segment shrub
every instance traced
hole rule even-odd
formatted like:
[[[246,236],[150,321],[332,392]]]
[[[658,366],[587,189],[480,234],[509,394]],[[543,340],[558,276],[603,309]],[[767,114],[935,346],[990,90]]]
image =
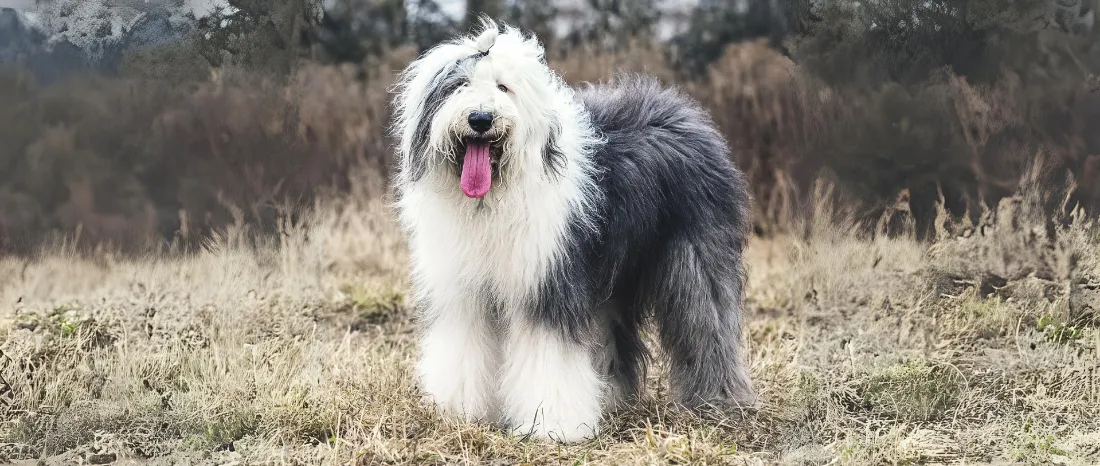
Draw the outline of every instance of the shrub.
[[[1019,189],[1031,166],[1043,165],[1042,189],[1071,185],[1068,203],[1053,195],[1044,210],[1080,205],[1092,210],[1100,200],[1100,98],[1093,73],[1100,67],[1100,45],[1073,14],[1040,8],[1028,1],[995,13],[987,0],[956,3],[907,0],[862,3],[834,0],[810,9],[806,1],[754,9],[730,25],[706,23],[718,36],[692,31],[668,45],[652,39],[654,5],[595,2],[594,31],[551,43],[550,63],[572,83],[606,79],[616,70],[644,71],[685,89],[709,110],[750,180],[761,234],[808,223],[791,219],[812,214],[815,181],[826,176],[851,205],[866,233],[932,235],[941,214],[970,224]],[[127,50],[118,74],[41,83],[18,67],[1,72],[0,154],[0,248],[27,252],[48,232],[79,233],[88,245],[105,240],[141,246],[180,239],[184,245],[231,223],[251,224],[257,232],[270,232],[277,216],[288,214],[322,192],[348,189],[347,170],[362,163],[385,181],[392,151],[385,135],[391,77],[419,51],[459,26],[434,19],[433,1],[422,2],[411,18],[403,5],[386,0],[347,0],[319,16],[316,3],[305,0],[275,4],[242,0],[195,23],[195,33],[175,43]],[[501,15],[546,32],[553,8],[521,10],[500,7]],[[721,44],[763,34],[769,21],[786,26],[786,55],[775,47],[780,37]],[[708,44],[691,58],[671,50],[697,39]],[[368,21],[350,17],[355,4],[377,14]],[[1033,19],[1051,19],[1060,29],[1044,28]]]

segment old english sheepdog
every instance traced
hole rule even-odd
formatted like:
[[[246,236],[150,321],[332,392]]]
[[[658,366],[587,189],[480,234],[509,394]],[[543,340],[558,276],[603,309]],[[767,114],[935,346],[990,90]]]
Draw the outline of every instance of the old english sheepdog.
[[[480,32],[439,44],[408,65],[396,83],[394,134],[400,139],[395,204],[410,247],[414,300],[423,331],[416,373],[421,387],[447,415],[498,423],[519,434],[568,442],[594,436],[604,411],[637,394],[644,383],[647,352],[639,331],[651,315],[670,364],[670,385],[677,402],[689,406],[748,407],[756,400],[742,357],[740,319],[744,281],[743,252],[750,229],[749,195],[743,175],[732,162],[727,144],[697,103],[651,78],[621,75],[610,83],[573,90],[548,67],[538,39],[485,19]]]

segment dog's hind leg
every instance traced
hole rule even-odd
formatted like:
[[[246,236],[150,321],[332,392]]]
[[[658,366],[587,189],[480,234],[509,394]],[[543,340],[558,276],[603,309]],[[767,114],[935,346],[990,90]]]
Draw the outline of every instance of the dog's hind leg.
[[[605,404],[612,409],[621,407],[636,400],[641,391],[641,385],[644,381],[646,367],[647,351],[640,334],[640,320],[637,316],[623,313],[624,309],[617,304],[607,303],[599,310],[603,328],[601,332],[602,340],[598,353],[599,360],[598,367],[610,383]]]
[[[743,360],[741,341],[741,312],[744,281],[741,253],[730,233],[717,233],[713,236],[674,240],[668,243],[651,277],[649,293],[654,305],[661,343],[670,358],[670,380],[672,390],[678,402],[690,408],[715,407],[726,411],[754,407],[756,397]]]

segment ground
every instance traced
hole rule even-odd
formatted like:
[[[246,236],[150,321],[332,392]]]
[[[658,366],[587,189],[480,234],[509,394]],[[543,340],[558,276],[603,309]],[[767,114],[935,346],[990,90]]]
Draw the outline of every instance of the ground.
[[[1100,334],[1097,324],[1100,234],[1085,218],[1071,218],[1051,229],[1033,228],[1011,213],[1011,201],[981,224],[942,232],[937,242],[860,237],[823,213],[800,234],[754,239],[748,251],[750,277],[746,308],[751,372],[762,397],[763,409],[745,419],[699,418],[668,405],[662,364],[651,368],[646,397],[633,408],[607,416],[605,433],[590,442],[565,446],[511,438],[490,427],[444,420],[420,397],[410,373],[417,349],[405,291],[404,246],[381,202],[348,202],[324,208],[302,225],[287,225],[279,239],[254,245],[240,231],[212,241],[206,252],[185,256],[117,257],[107,253],[77,255],[62,243],[46,248],[40,258],[0,260],[0,409],[0,462],[23,464],[185,464],[439,464],[474,463],[713,464],[1032,463],[1095,464],[1100,462]]]

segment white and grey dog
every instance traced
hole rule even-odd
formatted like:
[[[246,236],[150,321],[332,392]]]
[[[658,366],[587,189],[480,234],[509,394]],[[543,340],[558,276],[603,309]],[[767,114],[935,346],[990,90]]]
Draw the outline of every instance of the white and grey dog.
[[[645,318],[653,315],[671,367],[670,383],[678,401],[689,406],[752,406],[755,396],[742,359],[740,318],[744,280],[743,253],[750,227],[749,196],[742,173],[732,163],[726,142],[696,103],[650,78],[628,76],[574,92],[548,67],[537,39],[485,19],[481,32],[437,45],[409,65],[397,81],[393,130],[400,139],[396,207],[409,240],[415,300],[423,330],[417,374],[422,388],[445,413],[471,420],[499,421],[522,434],[573,442],[596,434],[603,411],[640,392],[648,356],[639,332]]]

